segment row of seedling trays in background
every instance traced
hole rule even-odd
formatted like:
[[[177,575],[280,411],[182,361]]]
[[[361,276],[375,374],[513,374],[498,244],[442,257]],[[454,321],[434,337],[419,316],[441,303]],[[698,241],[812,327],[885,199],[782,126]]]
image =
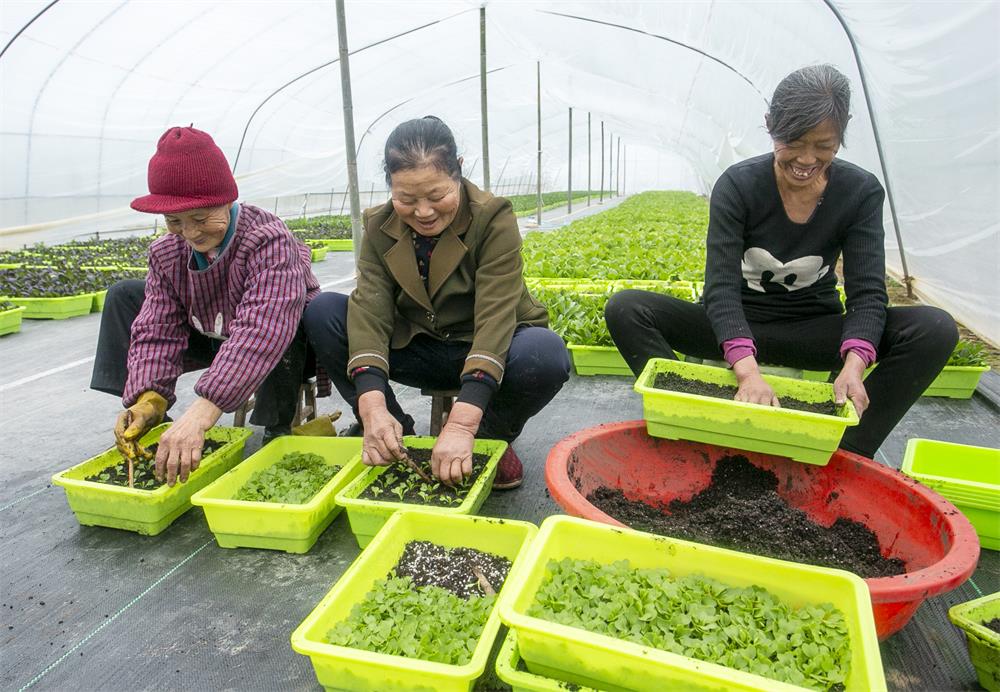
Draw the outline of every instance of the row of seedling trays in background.
[[[405,438],[411,463],[372,468],[360,464],[360,438],[281,437],[239,464],[247,430],[212,428],[206,438],[213,443],[200,466],[184,484],[160,487],[141,463],[135,474],[136,488],[127,488],[121,455],[113,449],[56,476],[80,522],[156,534],[194,504],[201,506],[220,546],[307,552],[343,507],[363,552],[292,636],[292,647],[311,658],[320,683],[331,689],[468,689],[483,673],[502,620],[511,629],[496,665],[499,676],[522,689],[545,689],[559,681],[607,689],[653,689],[700,684],[782,689],[790,685],[815,688],[884,689],[873,618],[864,581],[850,573],[783,562],[564,517],[549,518],[541,528],[522,522],[471,516],[487,497],[505,442],[476,441],[475,473],[463,487],[449,488],[426,480],[432,438]],[[144,437],[144,445],[154,445],[166,425]]]

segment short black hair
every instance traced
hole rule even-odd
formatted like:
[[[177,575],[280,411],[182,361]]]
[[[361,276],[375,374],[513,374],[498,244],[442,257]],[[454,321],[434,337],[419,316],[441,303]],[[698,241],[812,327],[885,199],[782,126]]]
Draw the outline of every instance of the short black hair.
[[[445,173],[455,180],[461,179],[461,164],[458,159],[456,142],[450,128],[440,119],[431,114],[422,118],[406,121],[397,126],[388,137],[385,147],[383,166],[387,186],[391,186],[391,175],[397,172],[429,165]]]
[[[809,131],[829,118],[834,124],[838,133],[840,143],[844,144],[846,127],[850,118],[850,83],[846,76],[829,64],[804,67],[793,72],[781,80],[774,92],[766,118],[766,123],[769,134],[777,142],[788,143],[799,139]]]

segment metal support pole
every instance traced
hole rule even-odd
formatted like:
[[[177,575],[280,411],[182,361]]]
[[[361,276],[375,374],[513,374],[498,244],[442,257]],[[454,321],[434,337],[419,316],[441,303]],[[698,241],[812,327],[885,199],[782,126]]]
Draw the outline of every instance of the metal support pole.
[[[623,153],[624,167],[622,173],[622,194],[627,196],[627,191],[626,187],[627,183],[627,144]]]
[[[541,98],[540,75],[540,62],[536,62],[537,113],[537,206],[536,223],[541,227],[542,215],[542,154],[541,125]]]
[[[329,215],[331,216],[333,215],[333,211],[335,195],[335,187],[331,189],[331,195],[329,211]]]
[[[614,162],[614,137],[609,129],[608,144],[608,176],[607,183],[609,194],[609,199],[613,187],[612,180],[613,182]]]
[[[301,218],[305,218],[307,213],[309,193],[305,193],[303,204],[301,210]]]
[[[587,206],[589,207],[591,203],[591,185],[592,175],[591,171],[592,163],[592,150],[591,121],[591,113],[588,111],[587,126],[587,131],[588,135],[587,140],[588,147],[587,178]]]
[[[274,215],[278,216],[278,203],[279,199],[276,195],[275,200],[274,211]]]
[[[600,174],[599,197],[599,203],[603,204],[604,192],[604,155],[605,151],[604,144],[604,123],[602,119],[601,124],[601,157]]]
[[[374,191],[375,183],[373,182],[370,189],[369,205],[368,206],[370,209],[373,205],[373,203]]]
[[[486,9],[483,5],[480,9],[480,67],[481,101],[482,139],[483,176],[484,190],[488,192],[491,190],[489,158],[487,95],[487,68],[486,45]]]
[[[838,20],[849,40],[858,70],[873,133],[883,177],[883,181],[889,205],[902,266],[905,286],[909,297],[913,297],[912,278],[909,274],[894,197],[890,176],[888,170],[879,132],[878,123],[868,88],[866,76],[855,39],[846,22],[837,7],[829,0],[823,0]]]
[[[621,141],[620,136],[617,139],[616,164],[615,168],[616,170],[615,186],[616,196],[620,196],[621,192],[620,193],[621,166]]]
[[[344,0],[336,0],[336,7],[343,110],[348,179],[348,188],[350,196],[352,234],[356,265],[358,260],[362,242],[361,212],[357,176],[356,146],[354,133],[353,110],[350,76],[349,57]]]
[[[573,108],[569,106],[568,113],[568,163],[567,186],[567,213],[572,213],[573,187],[572,183],[573,147]]]

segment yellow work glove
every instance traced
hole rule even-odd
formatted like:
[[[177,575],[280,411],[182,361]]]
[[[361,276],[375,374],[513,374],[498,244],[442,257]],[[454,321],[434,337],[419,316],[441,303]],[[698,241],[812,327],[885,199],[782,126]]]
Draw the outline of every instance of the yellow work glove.
[[[138,440],[151,429],[162,422],[165,415],[168,404],[167,400],[159,394],[153,391],[147,391],[140,395],[134,404],[119,415],[115,427],[116,447],[126,458],[133,461],[150,458],[149,452],[139,446]]]

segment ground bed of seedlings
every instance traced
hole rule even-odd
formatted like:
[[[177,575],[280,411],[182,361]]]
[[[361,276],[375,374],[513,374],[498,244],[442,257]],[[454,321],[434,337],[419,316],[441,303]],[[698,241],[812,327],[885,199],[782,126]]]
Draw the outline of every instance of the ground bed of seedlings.
[[[628,500],[619,488],[600,487],[587,494],[587,500],[604,512],[632,528],[770,557],[827,567],[845,569],[866,578],[894,576],[905,572],[905,563],[898,558],[883,558],[875,533],[861,523],[840,517],[829,528],[817,524],[803,511],[791,506],[777,493],[778,479],[773,472],[753,466],[743,455],[719,458],[708,487],[686,502],[675,500],[664,506]]]
[[[133,467],[133,488],[143,490],[154,490],[164,484],[157,480],[154,475],[155,459],[158,443],[153,443],[146,449],[152,457],[134,462]],[[103,469],[96,474],[85,478],[86,481],[101,483],[125,487],[129,487],[128,480],[128,462],[122,457],[118,462]],[[204,446],[202,450],[202,459],[222,448],[226,443],[221,441],[205,440]]]
[[[738,390],[736,386],[715,384],[693,379],[689,379],[673,373],[657,373],[653,384],[654,388],[712,397],[722,399],[733,400]],[[807,402],[788,397],[778,397],[782,407],[797,410],[834,416],[837,416],[837,407],[833,401],[815,402]]]
[[[470,660],[497,596],[512,564],[504,557],[468,548],[448,549],[426,541],[412,541],[406,545],[402,557],[386,578],[378,581],[361,602],[355,605],[347,619],[337,624],[328,632],[327,639],[331,644],[461,666]]]
[[[430,462],[432,449],[424,448],[406,448],[407,456],[413,467],[402,461],[380,474],[358,495],[358,499],[450,507],[461,505],[472,487],[485,470],[490,455],[478,453],[472,454],[472,473],[458,486],[450,487],[439,482],[432,475]],[[419,474],[413,466],[421,470]]]
[[[244,501],[276,503],[301,504],[309,502],[336,474],[340,470],[340,466],[328,464],[322,456],[312,453],[291,452],[285,455],[275,464],[265,469],[255,472],[237,492],[234,499]]]
[[[626,559],[606,566],[594,561],[565,559],[548,563],[547,574],[527,612],[530,616],[644,645],[813,689],[841,689],[850,672],[851,654],[846,622],[843,613],[828,603],[793,609],[759,586],[735,587],[698,574],[675,578],[667,569],[633,569]]]

